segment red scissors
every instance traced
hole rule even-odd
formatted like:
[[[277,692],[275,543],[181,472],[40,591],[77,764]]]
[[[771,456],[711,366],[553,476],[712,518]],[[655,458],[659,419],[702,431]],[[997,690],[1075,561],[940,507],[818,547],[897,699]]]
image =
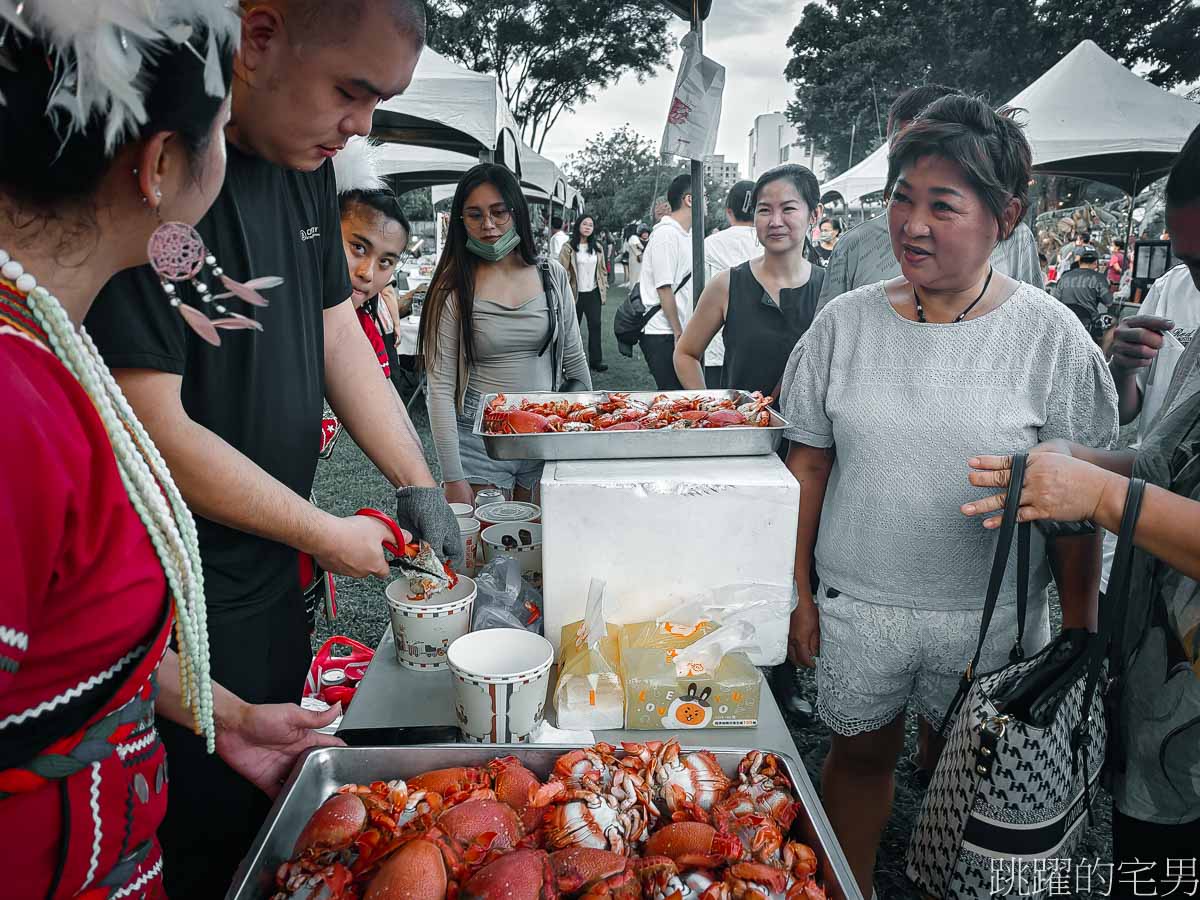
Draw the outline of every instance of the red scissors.
[[[405,556],[404,547],[413,543],[413,535],[400,527],[394,519],[379,510],[371,508],[361,508],[354,514],[375,519],[382,522],[389,527],[393,535],[394,540],[383,544],[384,548],[397,557]]]

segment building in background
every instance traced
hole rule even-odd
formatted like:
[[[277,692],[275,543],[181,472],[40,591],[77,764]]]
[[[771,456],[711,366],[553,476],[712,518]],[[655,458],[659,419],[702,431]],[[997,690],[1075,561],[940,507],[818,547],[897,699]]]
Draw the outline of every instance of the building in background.
[[[732,161],[726,161],[724,155],[711,155],[705,157],[704,163],[706,179],[719,185],[723,191],[728,191],[741,177],[739,164]]]
[[[823,180],[826,161],[822,154],[816,153],[811,140],[805,139],[783,113],[774,112],[757,116],[748,135],[748,170],[750,179],[755,179],[771,168],[786,163],[798,163],[811,169],[819,180]]]

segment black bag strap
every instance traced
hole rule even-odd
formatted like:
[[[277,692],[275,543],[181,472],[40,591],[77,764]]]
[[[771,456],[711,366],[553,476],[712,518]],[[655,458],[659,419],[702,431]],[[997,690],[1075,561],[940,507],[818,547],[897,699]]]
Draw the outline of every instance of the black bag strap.
[[[549,265],[545,258],[540,258],[537,264],[543,287],[543,291],[547,301],[548,319],[549,323],[546,336],[537,356],[541,357],[546,353],[554,339],[557,331],[558,319],[558,307],[552,283]]]
[[[1017,573],[1018,581],[1017,604],[1017,634],[1014,646],[1010,653],[1010,661],[1015,662],[1022,660],[1025,655],[1023,644],[1028,608],[1028,590],[1030,570],[1031,542],[1031,527],[1029,523],[1018,523],[1018,564]]]
[[[1087,712],[1098,687],[1104,660],[1109,660],[1109,690],[1114,701],[1119,697],[1120,672],[1123,665],[1123,633],[1125,629],[1132,569],[1135,530],[1145,489],[1144,479],[1130,478],[1107,591],[1099,613],[1098,629],[1090,652],[1087,681],[1083,697],[1083,711],[1072,737],[1073,766],[1081,752],[1086,776],[1087,758]],[[1109,747],[1114,766],[1119,766],[1121,747]],[[1109,708],[1115,715],[1120,703],[1112,702]]]
[[[1022,453],[1011,456],[1010,482],[1006,496],[1005,508],[998,534],[982,617],[976,651],[964,674],[958,691],[948,709],[940,729],[943,734],[957,713],[974,679],[999,597],[1007,567],[1013,536],[1018,527],[1017,516],[1027,457]],[[1027,602],[1029,549],[1029,523],[1022,523],[1022,536],[1018,543],[1018,622],[1023,624]],[[1023,573],[1019,564],[1025,563]]]

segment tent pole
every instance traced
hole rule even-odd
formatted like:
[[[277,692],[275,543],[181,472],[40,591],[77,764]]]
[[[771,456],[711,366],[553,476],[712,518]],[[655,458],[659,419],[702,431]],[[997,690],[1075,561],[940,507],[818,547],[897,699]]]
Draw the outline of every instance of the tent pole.
[[[705,232],[704,161],[692,159],[691,163],[692,211],[692,266],[691,295],[693,299],[693,309],[704,288],[705,276],[704,238]],[[703,53],[703,22],[701,17],[700,0],[692,0],[691,30],[696,36],[696,48],[698,53]]]
[[[1140,174],[1140,170],[1135,170],[1130,198],[1130,202],[1125,233],[1122,237],[1127,243],[1126,253],[1131,257],[1133,250],[1132,241],[1133,219],[1133,212],[1138,189],[1138,183]]]

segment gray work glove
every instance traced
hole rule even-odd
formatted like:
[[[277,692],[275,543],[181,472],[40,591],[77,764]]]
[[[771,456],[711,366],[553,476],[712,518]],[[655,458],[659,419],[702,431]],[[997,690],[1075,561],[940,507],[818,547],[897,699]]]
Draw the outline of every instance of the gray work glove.
[[[439,557],[450,562],[456,571],[461,571],[465,564],[461,535],[457,519],[450,507],[442,490],[436,487],[409,486],[396,490],[397,511],[396,520],[401,527],[411,532],[416,540],[423,540],[430,544]]]

